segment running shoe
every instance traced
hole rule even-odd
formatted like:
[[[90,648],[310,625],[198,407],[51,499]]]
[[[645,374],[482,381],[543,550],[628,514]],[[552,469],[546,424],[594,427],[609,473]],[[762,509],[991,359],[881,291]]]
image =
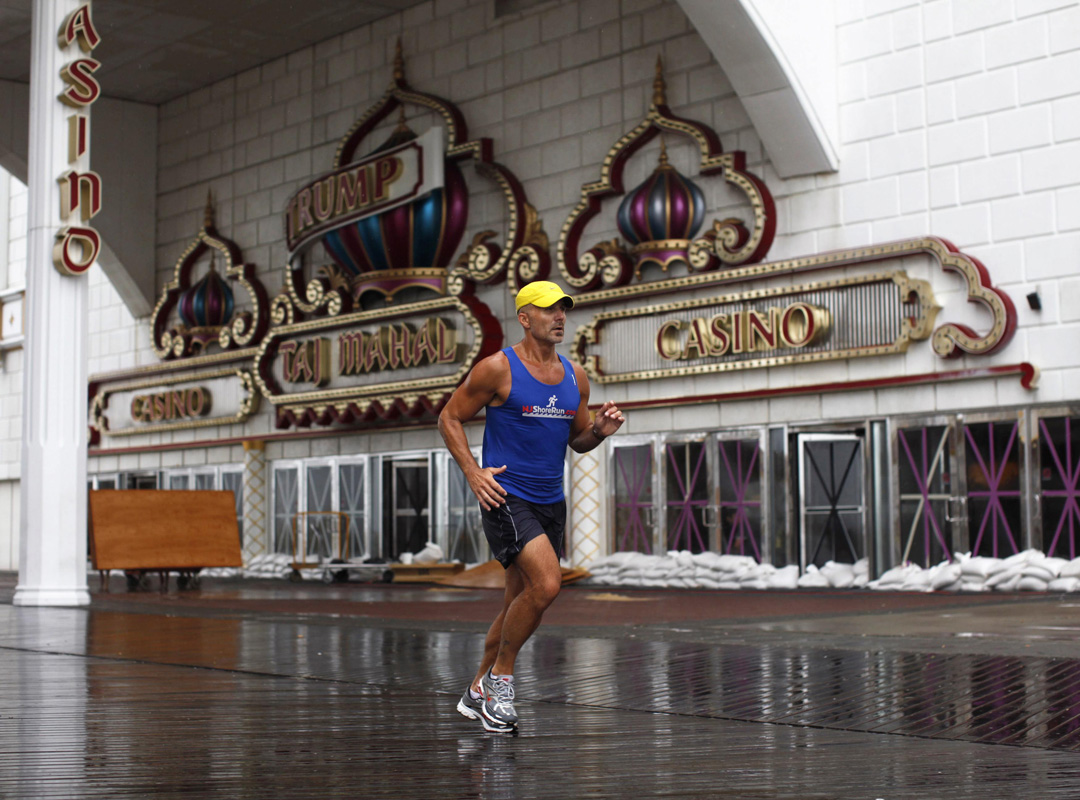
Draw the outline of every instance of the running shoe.
[[[513,676],[501,676],[494,679],[490,670],[482,677],[481,686],[484,695],[481,707],[481,721],[486,730],[494,732],[505,732],[514,730],[518,722],[518,717],[515,711],[513,703],[515,697]]]
[[[483,703],[483,695],[475,698],[472,696],[471,687],[467,687],[457,705],[457,711],[466,717],[472,720],[481,720],[481,710]]]

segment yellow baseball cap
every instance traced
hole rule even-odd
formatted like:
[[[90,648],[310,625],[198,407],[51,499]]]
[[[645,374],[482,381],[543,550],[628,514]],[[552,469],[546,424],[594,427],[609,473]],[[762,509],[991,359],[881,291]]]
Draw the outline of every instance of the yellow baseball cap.
[[[544,308],[549,307],[565,297],[569,302],[569,307],[573,309],[574,303],[573,298],[568,295],[554,282],[546,281],[534,281],[521,288],[516,296],[516,311],[527,305],[531,304]]]

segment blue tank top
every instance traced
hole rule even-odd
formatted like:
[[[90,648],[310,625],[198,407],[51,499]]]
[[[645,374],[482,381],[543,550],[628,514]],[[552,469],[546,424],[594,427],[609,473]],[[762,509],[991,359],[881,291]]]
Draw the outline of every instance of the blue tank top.
[[[510,364],[512,382],[509,396],[503,405],[487,407],[482,456],[482,467],[508,467],[494,479],[508,492],[534,503],[555,503],[564,499],[563,484],[565,454],[572,422],[579,406],[580,396],[573,367],[569,361],[560,355],[564,370],[563,380],[555,386],[542,383],[529,372],[512,348],[502,350]]]

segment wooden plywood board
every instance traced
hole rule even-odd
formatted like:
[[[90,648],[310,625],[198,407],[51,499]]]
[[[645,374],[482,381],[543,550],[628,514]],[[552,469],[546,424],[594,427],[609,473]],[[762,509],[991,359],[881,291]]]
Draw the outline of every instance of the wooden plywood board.
[[[437,581],[441,585],[465,588],[482,588],[501,589],[505,588],[505,570],[497,560],[492,559],[460,573]],[[562,567],[562,584],[566,585],[590,576],[589,572],[582,568],[570,568]]]
[[[242,564],[234,496],[230,491],[100,490],[90,492],[91,555],[93,567],[100,570],[123,569],[190,569],[214,567],[238,567]]]
[[[389,565],[393,575],[394,583],[409,582],[434,582],[460,572],[464,569],[464,565],[458,562],[442,563],[406,564],[396,563]]]

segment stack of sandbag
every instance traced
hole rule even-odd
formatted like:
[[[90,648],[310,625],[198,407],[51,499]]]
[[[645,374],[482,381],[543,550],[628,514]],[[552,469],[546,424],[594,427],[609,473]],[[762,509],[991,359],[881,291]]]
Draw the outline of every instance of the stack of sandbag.
[[[292,558],[289,554],[279,553],[270,553],[253,556],[241,571],[245,578],[288,578],[292,572]]]
[[[787,566],[777,569],[771,574],[767,580],[767,589],[798,589],[799,571],[798,565],[792,564]]]
[[[597,560],[588,566],[591,576],[588,583],[596,585],[653,588],[690,588],[735,590],[794,589],[804,585],[796,564],[778,568],[770,564],[759,564],[753,557],[709,552],[693,554],[688,551],[670,551],[662,556],[628,552],[618,552]],[[865,585],[868,578],[866,560],[854,565],[847,565],[831,562],[821,569],[820,586],[837,588],[858,587]]]
[[[925,569],[913,564],[907,564],[891,569],[869,585],[872,589],[898,591],[947,591],[978,592],[999,591],[1003,592],[1028,591],[1070,592],[1080,590],[1080,559],[1069,561],[1064,559],[1045,556],[1042,552],[1033,549],[1020,552],[1003,559],[959,553],[953,559]]]
[[[952,559],[925,569],[915,564],[903,564],[887,571],[876,580],[870,582],[867,558],[851,564],[830,561],[820,568],[811,564],[801,576],[796,565],[777,568],[768,564],[758,564],[753,558],[709,552],[694,554],[682,550],[656,556],[623,552],[610,555],[589,566],[593,584],[651,587],[726,589],[867,588],[884,591],[949,592],[1029,591],[1080,592],[1080,558],[1071,560],[1049,557],[1036,550],[1026,550],[1003,559],[959,553]]]
[[[600,558],[590,563],[588,568],[591,576],[586,582],[591,585],[617,585],[617,576],[620,569],[626,559],[635,554],[627,552],[617,552],[608,556]]]
[[[859,588],[866,586],[869,580],[869,565],[867,559],[861,559],[854,564],[831,561],[819,568],[814,564],[808,565],[806,572],[798,578],[797,585],[801,588],[834,588],[838,589]]]
[[[828,588],[830,585],[828,577],[821,572],[816,565],[810,564],[806,572],[798,579],[797,584],[799,588]]]
[[[1057,558],[1048,558],[1038,550],[1027,550],[1002,559],[983,557],[972,557],[968,554],[958,554],[956,559],[959,563],[962,579],[959,589],[967,591],[1048,591],[1051,584],[1058,579],[1063,568],[1070,562]]]
[[[737,590],[743,588],[744,583],[749,584],[757,578],[757,573],[760,566],[753,558],[747,556],[727,555],[720,555],[708,562],[712,573],[711,578],[719,589]]]
[[[1064,561],[1059,571],[1057,578],[1051,581],[1047,589],[1052,592],[1074,592],[1080,590],[1080,558],[1070,561]]]
[[[933,591],[937,588],[947,589],[952,587],[959,579],[957,571],[948,562],[944,564],[950,567],[948,573],[943,573],[938,569],[943,565],[927,570],[913,564],[906,564],[895,567],[887,571],[876,580],[868,583],[868,588],[885,591],[917,591],[928,592]],[[947,579],[949,585],[943,586],[937,585],[941,579]]]
[[[237,577],[242,575],[242,568],[230,567],[216,567],[214,568],[204,568],[200,570],[198,574],[202,577],[221,578],[228,578]]]
[[[588,567],[592,577],[589,582],[604,585],[641,586],[662,586],[668,575],[674,567],[665,557],[633,552],[618,552],[592,563]]]

